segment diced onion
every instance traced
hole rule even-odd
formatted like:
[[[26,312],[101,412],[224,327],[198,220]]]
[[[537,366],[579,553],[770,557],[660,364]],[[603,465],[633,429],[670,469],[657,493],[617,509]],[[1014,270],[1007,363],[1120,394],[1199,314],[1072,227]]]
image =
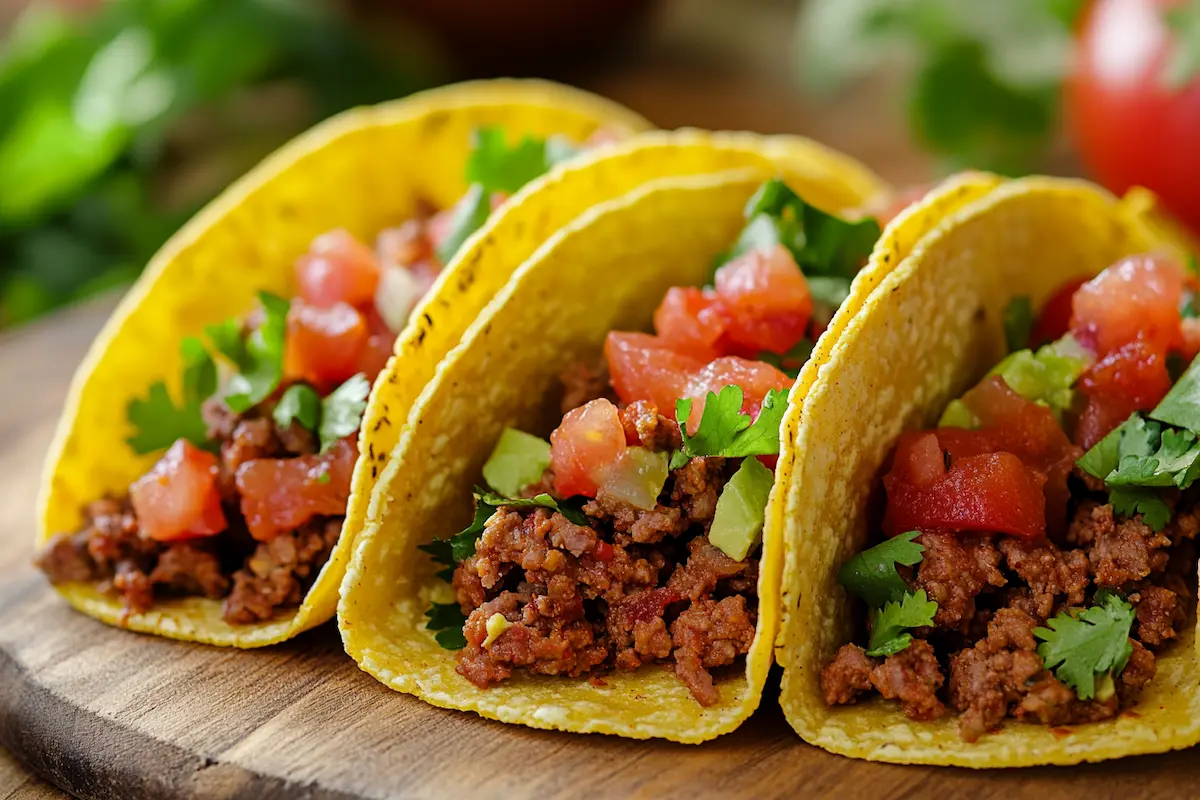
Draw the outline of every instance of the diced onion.
[[[410,271],[402,267],[388,265],[383,267],[375,296],[376,311],[393,332],[399,332],[406,324],[410,314],[420,296],[420,287],[416,279]]]

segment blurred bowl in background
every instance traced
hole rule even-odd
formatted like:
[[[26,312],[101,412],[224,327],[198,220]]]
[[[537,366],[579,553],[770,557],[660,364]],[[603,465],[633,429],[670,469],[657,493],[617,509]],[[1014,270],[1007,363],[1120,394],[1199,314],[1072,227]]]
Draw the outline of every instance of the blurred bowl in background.
[[[661,0],[347,0],[350,10],[366,22],[410,25],[430,37],[439,49],[448,53],[455,65],[472,75],[544,73],[612,52],[612,48],[636,32]]]

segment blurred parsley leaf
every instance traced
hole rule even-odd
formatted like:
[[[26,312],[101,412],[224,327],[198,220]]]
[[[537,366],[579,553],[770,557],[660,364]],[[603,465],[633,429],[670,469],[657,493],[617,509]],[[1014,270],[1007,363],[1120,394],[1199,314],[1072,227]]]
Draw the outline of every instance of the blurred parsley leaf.
[[[1068,67],[1071,44],[1070,28],[1084,4],[1081,0],[1008,0],[1000,3],[974,0],[809,0],[799,18],[798,37],[799,69],[810,90],[831,94],[838,86],[885,62],[913,69],[908,104],[911,127],[952,169],[968,166],[1013,174],[1027,171],[1045,151],[1057,121],[1059,87]]]
[[[359,430],[371,388],[371,383],[362,372],[346,380],[322,400],[320,406],[320,420],[318,430],[321,453],[327,452],[340,438],[354,434]]]
[[[1170,54],[1164,67],[1163,79],[1167,88],[1172,91],[1179,91],[1200,76],[1200,0],[1190,0],[1178,6],[1163,9],[1164,18],[1167,25],[1173,33],[1174,39]]]

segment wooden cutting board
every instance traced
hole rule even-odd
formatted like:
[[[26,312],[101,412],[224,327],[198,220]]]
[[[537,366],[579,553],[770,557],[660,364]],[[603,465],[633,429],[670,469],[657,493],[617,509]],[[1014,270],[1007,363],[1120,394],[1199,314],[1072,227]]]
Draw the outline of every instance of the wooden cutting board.
[[[87,798],[462,797],[703,797],[710,796],[882,798],[902,796],[996,798],[1194,797],[1200,795],[1200,761],[1196,750],[1090,766],[976,773],[963,770],[878,765],[832,756],[802,743],[785,724],[771,689],[760,712],[735,733],[699,747],[534,731],[431,707],[379,685],[342,653],[335,628],[328,625],[284,646],[258,651],[237,651],[171,642],[112,629],[70,610],[30,565],[37,474],[71,372],[113,303],[110,299],[67,312],[19,333],[0,336],[0,372],[7,385],[0,411],[0,638],[0,742],[30,767],[68,792]],[[58,796],[36,780],[16,776],[6,797]]]

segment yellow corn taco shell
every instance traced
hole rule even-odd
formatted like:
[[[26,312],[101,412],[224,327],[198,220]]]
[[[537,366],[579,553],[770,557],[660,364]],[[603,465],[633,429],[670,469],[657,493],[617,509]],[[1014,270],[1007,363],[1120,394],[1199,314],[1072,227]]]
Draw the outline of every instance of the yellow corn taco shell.
[[[500,685],[482,691],[455,672],[453,652],[442,649],[425,628],[424,614],[431,602],[451,599],[450,587],[434,577],[436,566],[416,546],[460,530],[470,517],[471,489],[504,426],[544,432],[558,422],[558,377],[567,364],[599,354],[607,331],[647,329],[654,309],[669,286],[703,284],[715,257],[729,247],[743,224],[742,207],[764,178],[781,172],[799,195],[834,212],[857,207],[874,196],[874,183],[864,192],[850,191],[845,183],[826,184],[795,170],[797,162],[784,157],[741,171],[650,181],[621,198],[597,205],[546,241],[525,263],[470,328],[413,405],[410,418],[380,476],[364,532],[359,535],[343,587],[338,617],[345,647],[363,669],[390,686],[441,707],[473,711],[487,718],[545,728],[699,743],[734,729],[756,709],[772,659],[782,558],[780,491],[772,492],[760,566],[758,629],[743,673],[720,681],[721,703],[703,709],[671,673],[652,667],[606,675],[603,688],[575,679],[517,674]],[[916,240],[925,218],[902,215],[884,236],[896,252],[905,252]],[[979,175],[955,184],[959,203],[990,189],[996,179]],[[901,260],[890,256],[857,280],[875,283]],[[649,138],[701,147],[701,134],[652,134]],[[562,181],[589,179],[581,166]],[[542,202],[537,193],[526,200],[526,211]],[[776,487],[786,485],[785,471],[777,472]]]
[[[39,544],[57,532],[77,529],[84,504],[108,494],[120,495],[151,465],[156,456],[138,456],[124,443],[131,430],[126,420],[126,404],[165,377],[172,392],[179,390],[181,338],[202,333],[204,326],[250,310],[259,290],[292,294],[294,261],[321,232],[343,226],[359,237],[373,237],[380,229],[413,216],[422,200],[447,208],[465,191],[464,170],[472,129],[486,125],[500,126],[511,136],[561,134],[580,142],[600,128],[620,138],[649,127],[643,119],[615,104],[586,93],[546,82],[502,80],[455,85],[377,106],[352,110],[326,121],[282,148],[212,202],[163,247],[105,325],[73,379],[64,412],[46,462],[40,505]],[[176,638],[243,647],[260,646],[280,641],[332,617],[345,558],[331,558],[296,613],[261,625],[230,626],[221,619],[220,602],[198,598],[158,603],[150,613],[124,614],[119,601],[89,585],[60,585],[61,594],[78,609],[110,624]],[[448,313],[461,328],[487,301],[480,293],[457,300]],[[479,286],[501,284],[511,269],[495,259],[476,271]],[[363,514],[371,482],[355,478],[349,517]],[[431,368],[394,369],[390,381],[424,382]],[[441,354],[427,347],[419,357],[434,360],[450,348],[443,341]],[[458,260],[478,259],[477,248],[463,247]],[[370,435],[360,449],[369,450]]]
[[[1003,728],[969,745],[960,740],[955,717],[924,724],[907,719],[895,706],[878,700],[828,709],[819,687],[821,669],[852,633],[852,606],[836,578],[838,568],[867,542],[866,504],[888,453],[900,432],[934,424],[946,403],[977,381],[1005,353],[1002,313],[1011,297],[1028,294],[1036,307],[1069,278],[1096,273],[1123,256],[1171,245],[1134,209],[1088,183],[1061,179],[1031,178],[1008,183],[945,219],[869,296],[829,349],[807,366],[798,383],[809,387],[798,429],[784,510],[783,620],[777,656],[784,669],[780,698],[788,721],[806,741],[836,753],[877,761],[982,767],[1068,764],[1187,747],[1200,741],[1200,669],[1193,632],[1188,632],[1158,659],[1158,672],[1131,713],[1106,722],[1073,726],[1069,732],[1007,720]]]

